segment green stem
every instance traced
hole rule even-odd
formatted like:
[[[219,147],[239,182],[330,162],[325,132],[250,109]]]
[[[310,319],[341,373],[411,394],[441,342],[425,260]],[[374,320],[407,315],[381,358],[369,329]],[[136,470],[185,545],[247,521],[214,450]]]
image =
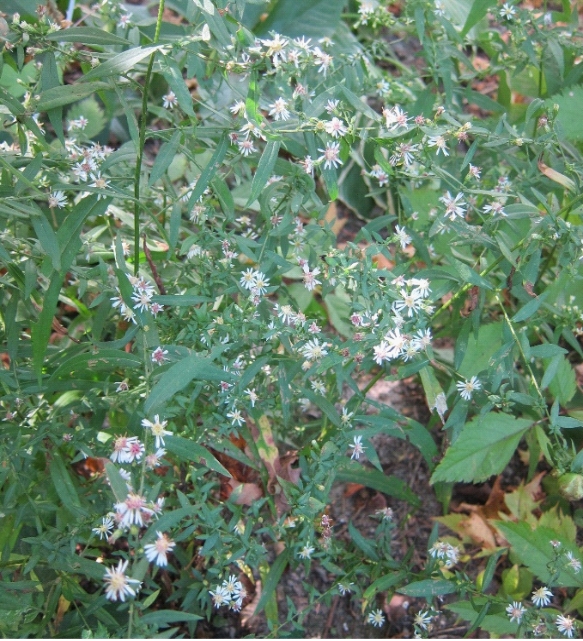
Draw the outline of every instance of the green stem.
[[[150,58],[144,82],[142,101],[142,108],[139,127],[139,145],[134,180],[134,194],[135,198],[134,207],[134,275],[138,275],[139,267],[140,235],[140,220],[139,216],[140,204],[140,185],[146,135],[149,87],[151,79],[156,52],[153,52]],[[161,0],[159,6],[153,43],[157,43],[159,38],[164,10],[165,0]]]

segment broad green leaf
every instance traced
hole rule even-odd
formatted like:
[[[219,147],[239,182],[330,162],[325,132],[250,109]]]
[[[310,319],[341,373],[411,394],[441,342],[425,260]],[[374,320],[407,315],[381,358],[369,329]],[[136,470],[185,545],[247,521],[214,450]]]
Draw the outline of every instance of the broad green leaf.
[[[63,85],[46,90],[41,93],[36,108],[40,111],[48,111],[55,108],[73,103],[83,99],[89,96],[97,91],[110,88],[107,84],[102,82],[91,82],[86,84],[79,83],[71,85]]]
[[[499,322],[482,325],[479,330],[477,338],[473,333],[469,335],[467,346],[464,357],[458,370],[460,374],[466,378],[476,375],[483,370],[488,369],[491,357],[499,350],[502,345],[502,323]]]
[[[515,418],[506,414],[491,412],[482,417],[478,416],[465,425],[460,435],[453,445],[448,448],[444,457],[437,467],[431,478],[431,484],[441,481],[448,482],[481,482],[487,480],[490,476],[501,473],[514,453],[521,439],[532,424],[531,420]]]
[[[487,15],[489,9],[494,5],[496,5],[496,0],[474,0],[461,32],[462,37],[468,34],[469,31],[481,20]]]
[[[428,579],[419,581],[413,582],[397,590],[397,592],[413,597],[421,597],[429,599],[435,596],[455,593],[458,590],[456,584],[452,581],[440,579]]]
[[[574,142],[583,140],[583,126],[580,116],[581,105],[583,102],[583,86],[580,85],[566,88],[560,95],[554,95],[551,99],[546,102],[546,107],[551,110],[556,103],[559,107],[557,119],[561,129],[567,139]]]
[[[494,524],[510,545],[514,554],[519,558],[520,562],[530,569],[542,583],[548,583],[552,577],[548,566],[553,565],[556,557],[556,551],[551,544],[551,540],[560,540],[562,550],[572,552],[575,558],[579,558],[579,552],[576,545],[565,539],[554,529],[539,525],[533,529],[527,522],[503,522],[499,521]],[[567,564],[561,564],[559,576],[555,580],[560,587],[583,587],[583,578]]]
[[[85,514],[78,496],[77,492],[70,475],[61,457],[57,452],[53,452],[53,457],[49,465],[50,474],[56,491],[62,503],[62,506],[77,517]]]
[[[549,390],[553,397],[558,400],[561,405],[566,405],[573,397],[577,390],[576,374],[571,364],[568,359],[564,357],[560,357],[560,361],[555,375],[549,385]]]
[[[516,635],[518,628],[518,622],[510,622],[508,617],[504,610],[494,614],[492,614],[492,608],[479,624],[481,629],[499,638],[508,638],[512,635]],[[475,608],[470,601],[460,601],[450,605],[446,605],[445,608],[452,611],[472,625],[476,622],[484,605],[490,602],[490,598],[479,597],[474,600]]]
[[[420,500],[410,489],[405,482],[391,475],[386,475],[375,469],[366,468],[359,464],[351,461],[341,462],[338,468],[335,480],[339,482],[357,483],[395,497],[401,500],[407,501],[411,505],[416,506],[420,504]]]
[[[541,295],[536,297],[531,300],[518,311],[511,320],[513,322],[520,322],[524,321],[528,319],[536,313],[548,295],[548,291],[544,291]]]
[[[231,475],[206,448],[188,439],[177,436],[167,436],[165,439],[165,446],[168,451],[173,453],[183,460],[190,462],[197,463],[206,467],[227,477],[231,477]]]
[[[163,44],[145,47],[136,47],[115,55],[106,61],[95,67],[79,80],[84,83],[90,80],[107,77],[123,75],[134,68],[141,61],[163,48]]]
[[[258,165],[251,187],[251,192],[246,204],[246,208],[253,203],[258,197],[264,188],[272,174],[278,155],[281,143],[278,139],[277,141],[269,141],[266,145]]]
[[[74,105],[67,111],[67,117],[69,121],[77,119],[82,116],[88,121],[83,131],[84,136],[88,138],[93,138],[97,136],[105,129],[107,122],[103,111],[94,97],[91,96]]]
[[[91,27],[69,27],[69,28],[48,34],[44,39],[57,42],[67,42],[80,43],[86,45],[119,45],[126,46],[131,43],[126,39],[97,28]]]
[[[209,358],[203,357],[198,354],[194,354],[176,363],[165,372],[154,386],[144,405],[144,412],[149,413],[159,407],[176,393],[188,385],[192,380],[213,381],[232,380],[232,375],[213,364]]]
[[[331,36],[339,25],[342,10],[345,4],[344,0],[301,0],[279,0],[269,12],[267,19],[256,28],[257,33],[265,34],[273,31],[289,37],[299,37],[304,36],[308,38],[318,39],[324,36]]]

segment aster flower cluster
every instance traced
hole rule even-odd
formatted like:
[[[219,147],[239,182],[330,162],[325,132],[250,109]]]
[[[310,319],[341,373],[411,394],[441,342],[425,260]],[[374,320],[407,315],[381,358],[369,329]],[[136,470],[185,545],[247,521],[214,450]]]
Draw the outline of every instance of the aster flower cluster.
[[[229,575],[228,579],[224,579],[221,585],[217,585],[213,590],[209,590],[214,607],[218,609],[222,606],[227,606],[233,611],[240,612],[243,602],[247,595],[246,590],[239,579],[234,575]]]
[[[117,295],[111,298],[113,308],[118,309],[123,319],[131,323],[137,324],[135,309],[144,312],[148,311],[156,316],[165,309],[162,305],[151,300],[155,292],[154,286],[144,278],[126,274],[133,290],[131,298],[132,303],[126,302],[118,289]]]
[[[458,561],[460,552],[458,548],[445,541],[441,541],[437,540],[432,546],[429,551],[431,557],[443,561],[446,568],[452,568]]]
[[[509,604],[506,609],[507,616],[511,622],[515,622],[520,625],[527,625],[535,636],[539,636],[546,633],[555,636],[552,631],[553,626],[562,634],[568,638],[572,638],[579,626],[579,622],[572,617],[561,614],[555,616],[541,609],[550,605],[553,597],[553,593],[547,586],[542,586],[532,592],[531,599],[533,604],[537,609],[526,607],[520,602],[514,601]]]

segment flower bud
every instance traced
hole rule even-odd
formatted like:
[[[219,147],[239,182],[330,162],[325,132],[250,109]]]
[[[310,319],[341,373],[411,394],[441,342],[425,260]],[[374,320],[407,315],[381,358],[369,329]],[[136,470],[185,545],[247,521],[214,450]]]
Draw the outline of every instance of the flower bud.
[[[571,473],[566,473],[559,477],[558,482],[561,495],[571,501],[578,500],[583,498],[583,475]]]

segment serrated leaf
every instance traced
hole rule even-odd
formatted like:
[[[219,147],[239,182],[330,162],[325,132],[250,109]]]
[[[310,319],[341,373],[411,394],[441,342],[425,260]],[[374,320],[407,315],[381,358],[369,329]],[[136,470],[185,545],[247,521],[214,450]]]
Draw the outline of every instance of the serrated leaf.
[[[278,155],[281,143],[278,139],[267,143],[261,157],[251,185],[251,192],[246,204],[246,208],[253,203],[258,197],[264,188],[272,174]]]
[[[515,418],[506,414],[491,412],[484,416],[475,418],[464,426],[460,435],[453,445],[449,447],[443,459],[437,467],[431,478],[431,484],[441,481],[448,482],[479,482],[487,480],[490,476],[501,473],[514,453],[520,440],[532,424],[531,420]]]
[[[514,622],[510,622],[508,617],[504,611],[494,614],[490,611],[479,624],[481,629],[494,635],[498,638],[506,638],[510,635],[516,635],[518,628],[518,623]],[[444,606],[445,608],[452,611],[472,625],[477,621],[481,611],[485,604],[489,603],[489,600],[483,597],[479,597],[473,600],[475,607],[468,601],[459,601],[453,604]]]
[[[106,119],[104,113],[96,99],[91,96],[72,106],[67,113],[67,117],[69,121],[78,119],[81,115],[88,121],[83,131],[83,135],[89,138],[93,138],[100,134],[106,126]]]
[[[553,397],[558,400],[561,405],[566,405],[573,397],[577,390],[576,374],[571,364],[567,358],[558,356],[559,362],[555,374],[549,384],[549,390]]]
[[[550,566],[555,565],[556,551],[551,544],[551,540],[559,540],[564,551],[571,551],[577,559],[580,556],[576,546],[562,537],[556,530],[539,525],[534,530],[527,522],[503,522],[499,521],[494,524],[511,546],[513,552],[523,564],[527,567],[544,583],[548,583],[551,578]],[[583,587],[583,580],[574,569],[567,564],[562,564],[558,578],[552,574],[556,584],[562,587]]]

